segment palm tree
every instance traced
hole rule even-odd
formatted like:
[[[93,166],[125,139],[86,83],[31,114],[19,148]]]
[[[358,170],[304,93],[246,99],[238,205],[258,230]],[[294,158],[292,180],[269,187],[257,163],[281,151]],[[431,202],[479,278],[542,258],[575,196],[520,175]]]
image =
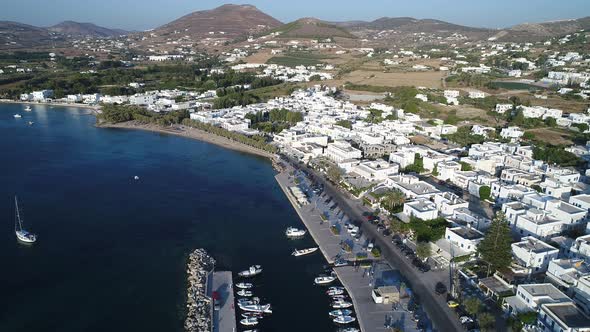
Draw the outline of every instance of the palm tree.
[[[405,203],[406,199],[404,193],[399,190],[395,189],[394,189],[385,193],[382,198],[381,201],[382,206],[386,209],[391,212],[395,210],[396,207],[400,207],[401,206]]]

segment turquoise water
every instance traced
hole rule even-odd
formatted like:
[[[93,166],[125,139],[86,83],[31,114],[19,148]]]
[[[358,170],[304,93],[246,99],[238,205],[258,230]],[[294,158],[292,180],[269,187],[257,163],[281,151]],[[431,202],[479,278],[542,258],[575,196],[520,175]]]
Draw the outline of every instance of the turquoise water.
[[[181,331],[184,313],[186,257],[193,248],[204,247],[217,259],[219,268],[236,272],[254,264],[262,264],[265,270],[257,282],[255,294],[273,305],[274,314],[261,324],[262,331],[334,331],[328,316],[329,302],[321,290],[313,285],[313,277],[322,272],[325,262],[319,253],[298,259],[290,256],[292,249],[314,245],[310,238],[296,242],[287,241],[283,232],[287,226],[304,227],[275,180],[271,165],[267,160],[184,138],[146,132],[94,128],[95,119],[87,110],[36,105],[31,113],[22,112],[24,106],[0,104],[0,213],[4,226],[0,228],[0,331]],[[17,243],[14,231],[14,194],[18,194],[26,225],[39,236],[38,243],[30,247]],[[13,113],[23,114],[23,119],[14,119]],[[132,179],[136,175],[140,177],[139,182]]]

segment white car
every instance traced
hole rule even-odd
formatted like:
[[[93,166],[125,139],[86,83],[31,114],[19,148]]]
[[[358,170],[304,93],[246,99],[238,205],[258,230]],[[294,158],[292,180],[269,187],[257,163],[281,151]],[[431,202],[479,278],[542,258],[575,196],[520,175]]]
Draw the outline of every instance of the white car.
[[[473,323],[473,319],[467,316],[464,316],[460,317],[460,320],[461,324],[468,324]]]

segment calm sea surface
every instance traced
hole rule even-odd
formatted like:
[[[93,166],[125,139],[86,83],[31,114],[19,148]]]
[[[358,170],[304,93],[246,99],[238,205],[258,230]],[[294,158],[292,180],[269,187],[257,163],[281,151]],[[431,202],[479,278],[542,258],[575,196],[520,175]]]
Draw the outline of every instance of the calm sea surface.
[[[304,227],[276,182],[270,163],[264,159],[223,149],[213,145],[183,138],[146,132],[94,128],[95,117],[85,110],[34,105],[33,112],[23,112],[24,105],[0,104],[0,217],[0,315],[0,331],[181,331],[184,313],[186,257],[193,248],[204,247],[218,260],[218,268],[237,272],[253,264],[262,264],[265,272],[256,282],[255,294],[273,305],[274,313],[259,326],[264,331],[333,331],[334,327],[328,318],[329,301],[320,288],[313,286],[313,278],[323,270],[324,260],[320,253],[297,259],[289,256],[293,249],[313,246],[311,237],[294,243],[283,236],[286,226]],[[17,243],[14,233],[14,197],[17,193],[27,228],[38,234],[38,242],[31,247]],[[15,112],[23,115],[21,119],[14,119]],[[141,181],[132,180],[136,174]]]

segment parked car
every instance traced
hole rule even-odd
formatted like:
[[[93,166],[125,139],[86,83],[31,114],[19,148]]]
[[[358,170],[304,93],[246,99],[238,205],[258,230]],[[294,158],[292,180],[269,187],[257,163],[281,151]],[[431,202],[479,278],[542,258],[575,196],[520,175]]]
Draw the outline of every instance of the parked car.
[[[455,301],[451,300],[447,302],[448,307],[451,308],[455,308],[459,306],[459,305],[460,304]]]
[[[467,316],[461,316],[460,319],[461,324],[470,324],[474,322],[473,319]]]
[[[447,288],[442,282],[438,282],[435,286],[435,292],[440,295],[445,294],[447,292]]]

